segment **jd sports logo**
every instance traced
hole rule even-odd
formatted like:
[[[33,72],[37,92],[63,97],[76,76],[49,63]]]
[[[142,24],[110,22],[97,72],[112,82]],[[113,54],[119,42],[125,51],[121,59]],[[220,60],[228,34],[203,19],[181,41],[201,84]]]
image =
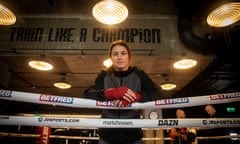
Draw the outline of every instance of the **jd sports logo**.
[[[43,118],[39,117],[41,118],[38,118],[38,121],[41,122],[43,121]]]

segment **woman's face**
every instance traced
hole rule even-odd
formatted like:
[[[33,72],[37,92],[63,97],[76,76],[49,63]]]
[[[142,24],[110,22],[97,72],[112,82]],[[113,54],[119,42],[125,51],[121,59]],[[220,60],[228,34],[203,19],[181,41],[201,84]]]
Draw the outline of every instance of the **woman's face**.
[[[111,59],[113,63],[113,66],[114,70],[119,71],[126,71],[128,69],[129,65],[129,55],[127,50],[124,46],[118,45],[117,45],[113,47],[112,50],[111,55]]]

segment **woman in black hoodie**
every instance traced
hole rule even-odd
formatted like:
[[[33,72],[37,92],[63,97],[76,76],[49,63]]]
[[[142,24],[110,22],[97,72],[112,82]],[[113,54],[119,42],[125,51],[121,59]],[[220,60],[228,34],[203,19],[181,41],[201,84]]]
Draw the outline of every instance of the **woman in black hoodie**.
[[[109,57],[113,63],[109,69],[101,71],[95,80],[95,84],[87,89],[85,90],[84,94],[86,98],[98,100],[103,101],[107,101],[111,100],[114,106],[119,107],[125,107],[135,102],[142,102],[151,101],[163,98],[160,89],[144,71],[136,67],[130,66],[131,54],[130,48],[126,42],[121,40],[117,40],[112,43],[109,50]],[[142,137],[143,137],[143,133],[141,128],[100,128],[99,133],[100,137],[99,144],[143,144]],[[105,110],[104,109],[102,113],[102,118],[121,119],[136,119],[140,118],[141,110],[112,109]]]

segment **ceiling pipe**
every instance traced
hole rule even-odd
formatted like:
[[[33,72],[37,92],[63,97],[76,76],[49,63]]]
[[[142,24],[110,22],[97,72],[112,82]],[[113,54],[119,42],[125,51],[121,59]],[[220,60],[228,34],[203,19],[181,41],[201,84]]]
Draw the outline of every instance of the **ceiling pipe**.
[[[68,49],[50,48],[52,49],[38,48],[34,49],[30,48],[11,48],[11,50],[1,51],[0,52],[0,56],[39,56],[39,53],[40,55],[43,50],[47,56],[57,56],[62,55],[60,56],[69,55],[77,55],[75,56],[83,55],[81,56],[90,55],[105,55],[105,52],[109,49],[104,49],[98,48],[100,49],[92,48],[86,49],[72,48]],[[152,56],[155,50],[153,49],[132,49],[133,53],[139,55],[145,55]]]

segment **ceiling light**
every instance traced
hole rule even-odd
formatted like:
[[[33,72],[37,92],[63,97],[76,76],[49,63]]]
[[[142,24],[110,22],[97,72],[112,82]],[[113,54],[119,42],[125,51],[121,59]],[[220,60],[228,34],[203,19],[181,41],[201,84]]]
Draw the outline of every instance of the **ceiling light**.
[[[92,12],[93,15],[96,20],[102,23],[111,25],[120,23],[127,19],[128,15],[128,10],[126,6],[120,2],[119,2],[115,0],[104,0],[99,2],[93,7]]]
[[[187,58],[183,58],[185,59],[182,59],[178,61],[173,64],[173,67],[177,69],[188,69],[193,67],[197,65],[197,61],[193,59]]]
[[[161,89],[164,90],[171,90],[175,88],[176,88],[176,83],[170,81],[169,79],[169,75],[167,73],[162,73],[164,74],[161,74],[163,78],[164,76],[165,81],[164,82],[160,84]]]
[[[30,60],[28,64],[31,68],[44,71],[52,70],[53,69],[53,65],[45,61],[41,60],[31,60],[31,62]]]
[[[161,89],[166,90],[171,90],[175,88],[176,88],[176,84],[172,82],[168,81],[165,82],[161,84],[160,85]]]
[[[0,25],[11,25],[15,23],[16,21],[16,17],[14,13],[6,7],[4,5],[0,4]]]
[[[71,84],[65,81],[57,81],[59,82],[55,82],[54,85],[56,87],[62,89],[67,89],[71,88]]]
[[[230,3],[227,3],[218,7],[211,12],[208,16],[207,18],[207,22],[210,26],[217,27],[223,27],[228,26],[240,20],[240,3],[238,2],[234,2]]]
[[[62,74],[62,77],[60,81],[56,81],[53,85],[58,88],[63,89],[67,89],[71,88],[71,84],[70,83],[66,81],[65,76],[65,74]]]
[[[111,59],[109,58],[105,60],[104,59],[103,65],[108,68],[112,66],[113,63]]]

